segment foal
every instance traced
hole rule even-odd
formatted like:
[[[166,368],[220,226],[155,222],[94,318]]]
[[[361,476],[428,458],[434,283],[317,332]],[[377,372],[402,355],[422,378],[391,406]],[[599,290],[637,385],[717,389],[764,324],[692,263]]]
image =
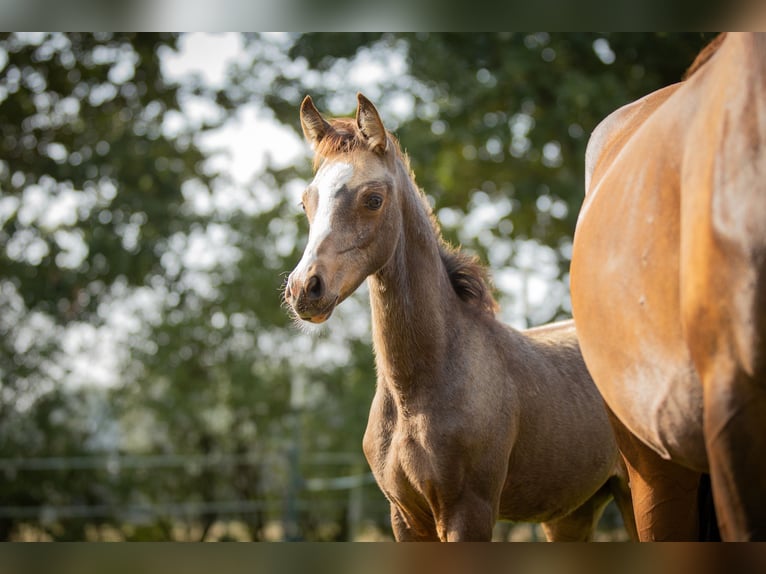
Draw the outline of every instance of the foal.
[[[391,134],[386,131],[374,106],[359,93],[356,119],[324,120],[307,96],[300,109],[302,128],[315,153],[316,176],[305,192],[302,202],[311,226],[304,256],[287,281],[285,298],[299,318],[316,323],[327,320],[335,308],[368,277],[378,383],[363,443],[364,452],[379,485],[391,503],[392,524],[396,540],[490,540],[496,519],[542,523],[548,540],[587,540],[611,495],[616,500],[630,535],[636,537],[627,477],[612,434],[604,404],[582,360],[573,324],[566,322],[521,333],[495,320],[496,306],[481,267],[471,258],[445,245],[425,197],[416,186],[406,157]]]

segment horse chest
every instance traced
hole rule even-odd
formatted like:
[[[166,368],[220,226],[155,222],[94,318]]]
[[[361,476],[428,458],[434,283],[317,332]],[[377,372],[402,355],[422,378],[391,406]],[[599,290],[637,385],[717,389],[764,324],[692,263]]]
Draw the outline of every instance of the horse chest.
[[[435,479],[432,462],[433,456],[433,451],[427,447],[425,438],[404,425],[400,425],[387,433],[383,432],[379,437],[377,454],[373,456],[373,470],[381,483],[392,489],[406,489],[412,487],[419,490],[419,486],[424,483]]]
[[[434,485],[443,481],[445,477],[440,474],[439,449],[433,446],[433,427],[429,427],[421,417],[403,417],[397,412],[389,397],[376,397],[371,414],[364,440],[364,451],[377,482],[388,498],[399,505],[427,507]]]

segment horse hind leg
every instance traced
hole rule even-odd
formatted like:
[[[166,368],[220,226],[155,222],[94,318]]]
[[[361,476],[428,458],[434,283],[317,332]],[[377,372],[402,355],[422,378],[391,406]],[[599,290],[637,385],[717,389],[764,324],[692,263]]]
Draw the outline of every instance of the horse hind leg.
[[[729,380],[710,382],[705,391],[705,426],[707,449],[710,465],[713,496],[721,534],[724,539],[733,541],[766,540],[766,456],[766,435],[763,431],[766,418],[766,390],[763,385],[766,380],[763,368],[761,377],[753,377],[740,372]]]
[[[549,542],[583,542],[592,540],[596,525],[612,495],[610,484],[606,482],[597,492],[583,504],[568,514],[558,519],[542,523],[542,528]]]
[[[661,457],[637,438],[615,417],[610,412],[610,418],[618,445],[626,465],[630,479],[630,489],[638,538],[642,541],[693,541],[699,539],[699,507],[698,494],[700,482],[700,473],[690,470]]]
[[[625,528],[630,539],[634,541],[638,540],[638,535],[635,518],[627,468],[620,456],[616,461],[613,474],[599,490],[581,506],[576,509],[571,513],[555,521],[544,523],[542,527],[549,541],[588,541],[592,539],[598,522],[609,501],[613,498],[622,518]]]
[[[617,462],[614,475],[608,480],[607,484],[622,518],[625,529],[631,541],[638,541],[639,538],[637,528],[627,468],[621,455]]]

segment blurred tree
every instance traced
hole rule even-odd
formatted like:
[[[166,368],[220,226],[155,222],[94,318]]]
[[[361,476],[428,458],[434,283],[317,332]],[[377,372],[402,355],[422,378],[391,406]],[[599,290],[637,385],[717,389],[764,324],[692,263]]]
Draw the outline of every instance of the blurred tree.
[[[180,215],[184,185],[191,181],[208,186],[211,177],[200,168],[204,157],[194,142],[192,126],[169,127],[181,114],[179,99],[180,87],[164,81],[158,52],[176,49],[177,36],[170,34],[3,34],[0,38],[0,305],[0,457],[81,455],[106,447],[96,439],[105,437],[100,421],[108,403],[82,418],[88,392],[65,389],[60,383],[68,376],[65,346],[72,346],[70,326],[104,324],[106,304],[132,288],[147,285],[150,276],[163,273],[161,259],[170,237],[186,228],[189,221]],[[33,472],[23,477],[21,498],[12,490],[0,488],[0,504],[20,505],[23,500],[48,503],[89,499],[99,485]],[[69,522],[74,531],[56,530],[57,538],[82,539],[82,527]],[[189,85],[188,92],[202,92]],[[1,534],[8,535],[7,521]]]
[[[164,82],[157,51],[175,47],[176,37],[168,34],[81,34],[29,36],[12,34],[0,37],[0,47],[6,58],[0,74],[0,123],[3,133],[0,142],[0,185],[3,191],[2,230],[2,275],[10,279],[29,311],[41,311],[60,322],[86,317],[97,309],[101,296],[115,280],[122,279],[129,285],[143,285],[148,274],[160,271],[159,261],[168,237],[185,226],[177,211],[183,200],[181,188],[189,179],[208,181],[198,165],[204,158],[188,132],[169,135],[163,124],[179,110],[178,86]]]

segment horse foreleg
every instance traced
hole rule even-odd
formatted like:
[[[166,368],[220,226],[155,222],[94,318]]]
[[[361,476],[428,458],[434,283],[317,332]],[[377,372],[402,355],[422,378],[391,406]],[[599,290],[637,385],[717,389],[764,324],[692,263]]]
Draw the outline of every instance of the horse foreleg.
[[[392,502],[391,507],[391,524],[396,542],[419,541],[440,541],[436,531],[435,525],[432,520],[428,523],[416,522],[407,515],[409,519],[405,518],[405,512]]]
[[[468,494],[463,496],[458,500],[439,509],[436,521],[438,536],[441,541],[491,541],[494,526],[497,516],[492,504],[479,496]]]
[[[610,412],[610,417],[619,449],[623,456],[630,479],[630,489],[639,541],[661,540],[668,541],[698,540],[699,536],[699,518],[698,491],[701,474],[664,459],[636,437]]]
[[[395,502],[390,503],[392,530],[397,541],[491,541],[495,522],[497,518],[496,505],[473,493],[462,494],[457,496],[441,497],[436,493],[427,506],[416,503],[409,507]]]

